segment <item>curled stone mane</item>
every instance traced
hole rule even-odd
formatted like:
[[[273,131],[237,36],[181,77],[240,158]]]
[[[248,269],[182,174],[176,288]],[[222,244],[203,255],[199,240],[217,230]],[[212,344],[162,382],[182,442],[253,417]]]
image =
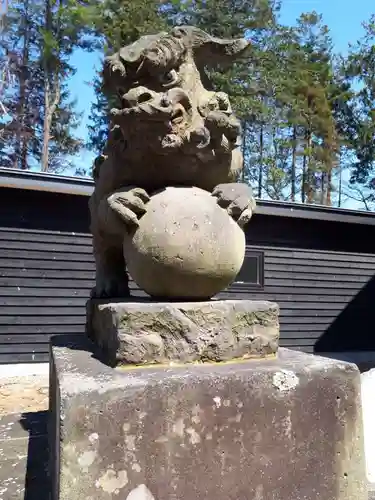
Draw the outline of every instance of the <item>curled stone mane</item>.
[[[115,54],[106,58],[103,75],[105,88],[117,91],[117,86],[124,87],[141,73],[149,72],[153,74],[179,65],[187,53],[194,58],[199,70],[232,60],[242,54],[249,44],[245,39],[239,39],[231,40],[214,37],[200,29],[190,26],[181,26],[173,29],[170,33],[162,32],[152,35],[143,36],[133,43],[121,49]]]

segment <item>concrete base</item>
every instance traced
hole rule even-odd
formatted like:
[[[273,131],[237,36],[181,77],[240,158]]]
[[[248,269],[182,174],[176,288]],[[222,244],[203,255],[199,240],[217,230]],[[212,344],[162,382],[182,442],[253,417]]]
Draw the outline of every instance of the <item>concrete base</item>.
[[[138,299],[126,301],[90,300],[87,305],[87,335],[98,346],[105,361],[113,366],[120,364],[141,364],[164,363],[172,361],[183,363],[201,361],[225,361],[243,357],[247,358],[272,356],[277,352],[279,336],[279,309],[277,304],[264,301],[240,300],[215,300],[195,302],[156,302],[149,299]]]
[[[92,356],[90,344],[83,345],[72,340],[68,346],[65,339],[65,346],[59,346],[56,340],[51,352],[51,407],[50,450],[54,500],[108,499],[113,498],[132,500],[195,500],[200,497],[209,500],[365,500],[367,496],[363,444],[359,372],[354,365],[282,349],[277,360],[260,360],[172,367],[148,367],[116,370],[104,365]]]

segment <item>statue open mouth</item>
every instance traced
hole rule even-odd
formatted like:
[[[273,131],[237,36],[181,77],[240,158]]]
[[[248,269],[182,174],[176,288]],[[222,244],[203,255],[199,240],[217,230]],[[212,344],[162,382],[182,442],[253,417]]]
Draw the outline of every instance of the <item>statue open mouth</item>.
[[[165,122],[166,124],[179,125],[185,121],[188,122],[188,113],[182,104],[165,103],[159,98],[155,98],[151,100],[142,102],[135,105],[122,107],[121,109],[115,108],[110,111],[114,122],[121,126],[130,122],[129,120],[140,119],[148,121]]]

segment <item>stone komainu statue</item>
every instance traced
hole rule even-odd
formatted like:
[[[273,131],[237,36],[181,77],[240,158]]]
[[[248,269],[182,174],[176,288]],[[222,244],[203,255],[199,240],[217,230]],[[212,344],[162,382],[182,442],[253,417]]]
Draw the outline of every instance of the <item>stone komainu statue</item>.
[[[119,108],[111,111],[111,128],[106,149],[95,162],[94,169],[95,188],[89,203],[96,265],[96,286],[93,292],[93,297],[125,297],[129,295],[127,274],[122,248],[125,233],[138,225],[138,220],[147,210],[147,203],[154,192],[168,186],[194,186],[208,191],[217,197],[217,201],[241,226],[249,220],[255,205],[251,190],[247,185],[235,182],[242,168],[242,156],[240,150],[240,123],[233,114],[228,97],[225,93],[213,91],[204,68],[231,61],[246,50],[248,43],[245,39],[227,40],[215,38],[194,27],[180,26],[167,33],[145,36],[106,59],[103,74],[105,89],[118,95]]]

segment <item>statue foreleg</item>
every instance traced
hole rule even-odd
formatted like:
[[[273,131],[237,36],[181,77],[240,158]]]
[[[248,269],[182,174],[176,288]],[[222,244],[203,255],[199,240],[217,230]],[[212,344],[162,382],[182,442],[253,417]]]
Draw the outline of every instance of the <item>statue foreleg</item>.
[[[115,244],[114,240],[110,241],[99,233],[93,235],[93,245],[96,264],[96,284],[91,296],[98,298],[114,298],[127,297],[130,295],[129,286],[129,281],[122,249],[122,240]]]

